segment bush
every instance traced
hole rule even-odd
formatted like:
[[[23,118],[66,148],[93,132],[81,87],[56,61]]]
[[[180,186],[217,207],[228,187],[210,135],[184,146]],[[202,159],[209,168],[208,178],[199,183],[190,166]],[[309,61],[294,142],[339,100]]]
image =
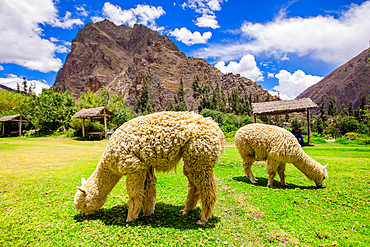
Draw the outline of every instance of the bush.
[[[357,131],[359,128],[359,123],[356,119],[355,117],[349,116],[347,117],[343,117],[339,118],[339,121],[338,126],[342,135],[343,135],[349,132],[357,132]]]
[[[89,119],[85,119],[85,133],[90,132],[101,132],[105,130],[105,128],[103,124],[102,124],[98,121],[92,121]],[[82,119],[80,118],[75,118],[70,121],[69,126],[74,130],[73,135],[76,136],[82,136]]]

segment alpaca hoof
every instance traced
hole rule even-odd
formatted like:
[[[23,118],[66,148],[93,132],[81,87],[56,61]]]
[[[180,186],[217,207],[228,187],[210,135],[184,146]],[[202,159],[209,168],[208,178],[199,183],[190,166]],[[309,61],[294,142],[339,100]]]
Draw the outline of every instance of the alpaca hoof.
[[[148,212],[143,214],[143,216],[148,217],[153,215],[154,214],[154,210],[153,212]]]
[[[188,213],[188,211],[184,209],[179,212],[183,215],[189,214]]]
[[[206,224],[208,220],[200,220],[196,222],[196,224],[201,225],[202,225]]]
[[[254,184],[258,182],[256,180],[252,180],[251,178],[250,182]]]
[[[132,222],[136,220],[137,218],[138,217],[134,218],[128,218],[127,217],[126,222]]]
[[[268,184],[267,187],[269,188],[273,188],[273,185],[272,184]]]

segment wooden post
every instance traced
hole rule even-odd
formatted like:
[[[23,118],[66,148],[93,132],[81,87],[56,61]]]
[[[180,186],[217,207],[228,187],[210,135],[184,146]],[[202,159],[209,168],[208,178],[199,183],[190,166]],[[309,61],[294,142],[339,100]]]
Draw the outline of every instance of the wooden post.
[[[84,116],[82,119],[82,136],[85,137],[85,125]]]
[[[254,122],[255,124],[256,122],[256,114],[253,114]]]
[[[308,109],[307,114],[308,128],[308,144],[312,143],[311,142],[311,133],[310,118],[310,112]]]
[[[19,128],[19,136],[21,136],[22,122],[22,115],[20,115],[20,119]]]
[[[106,118],[106,114],[104,114],[104,119],[105,133],[105,139],[107,139],[107,125]]]

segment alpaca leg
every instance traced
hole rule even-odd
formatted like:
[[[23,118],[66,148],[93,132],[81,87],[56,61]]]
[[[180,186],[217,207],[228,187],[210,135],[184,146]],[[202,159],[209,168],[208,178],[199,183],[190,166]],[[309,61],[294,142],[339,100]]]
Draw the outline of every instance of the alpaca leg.
[[[285,173],[286,163],[282,162],[280,162],[278,169],[278,173],[280,178],[280,182],[282,186],[285,186],[286,185],[285,178],[286,177]]]
[[[153,166],[148,171],[145,183],[144,185],[145,189],[145,197],[143,207],[143,215],[145,216],[149,216],[153,215],[155,208],[156,188],[156,179]]]
[[[252,172],[252,165],[255,160],[255,157],[253,156],[246,156],[248,157],[243,157],[243,167],[245,174],[249,179],[251,183],[257,183],[257,180],[259,180],[255,178]]]
[[[273,188],[273,184],[274,178],[276,174],[278,167],[278,163],[274,160],[270,158],[268,158],[267,161],[267,172],[269,176],[268,181],[267,187]]]
[[[184,215],[188,214],[191,210],[195,208],[197,203],[199,199],[199,192],[197,188],[194,184],[193,182],[194,180],[193,175],[192,173],[187,171],[185,167],[184,168],[184,172],[185,176],[187,176],[189,182],[188,184],[188,188],[189,186],[187,197],[185,203],[185,208],[179,212],[183,215]]]
[[[145,196],[145,189],[144,184],[146,176],[146,172],[137,172],[139,173],[135,173],[127,175],[126,184],[126,186],[129,198],[128,205],[128,214],[126,222],[131,222],[137,219],[141,209],[143,205],[143,201]]]
[[[201,219],[196,223],[199,224],[205,224],[212,215],[215,204],[216,203],[217,193],[216,183],[215,183],[213,171],[207,171],[204,176],[199,178],[200,179],[196,181],[197,185],[200,189],[200,196],[202,204]]]

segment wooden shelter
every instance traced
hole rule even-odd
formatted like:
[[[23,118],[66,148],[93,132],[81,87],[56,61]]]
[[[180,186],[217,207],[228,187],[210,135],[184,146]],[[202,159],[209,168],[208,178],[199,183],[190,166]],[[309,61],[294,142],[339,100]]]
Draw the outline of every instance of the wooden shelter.
[[[252,103],[252,109],[254,118],[254,122],[256,122],[256,116],[277,115],[286,114],[294,112],[307,112],[308,130],[308,144],[311,140],[311,135],[310,116],[309,111],[317,107],[319,107],[309,98],[302,98],[302,99],[274,101],[258,103]]]
[[[17,132],[19,136],[21,136],[22,130],[22,122],[30,122],[30,120],[20,114],[15,114],[17,115],[5,116],[4,116],[0,118],[0,122],[3,122],[3,125],[2,136],[5,136],[5,122],[11,121],[14,122],[19,122],[19,129],[20,130],[11,132],[11,134],[17,134]]]
[[[105,134],[105,139],[107,139],[107,118],[108,116],[112,116],[115,115],[106,108],[102,106],[103,107],[99,107],[87,109],[83,109],[78,112],[72,116],[72,119],[77,118],[82,118],[82,133],[84,138],[85,136],[85,121],[84,123],[85,118],[89,118],[93,119],[104,118],[104,123],[105,129],[104,136]],[[93,134],[95,133],[91,133],[89,134]]]

